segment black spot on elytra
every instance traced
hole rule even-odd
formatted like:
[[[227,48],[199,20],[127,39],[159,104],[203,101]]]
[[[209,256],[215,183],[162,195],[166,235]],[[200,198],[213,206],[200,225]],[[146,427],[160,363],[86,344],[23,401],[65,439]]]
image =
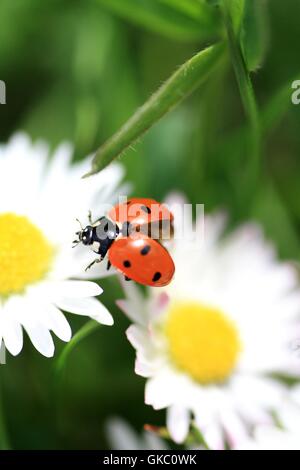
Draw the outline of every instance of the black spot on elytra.
[[[161,277],[163,275],[159,272],[156,272],[153,277],[152,280],[153,282],[157,282]]]
[[[141,206],[141,210],[142,210],[146,213],[150,214],[151,213],[151,209],[147,206],[143,205]]]
[[[140,254],[144,256],[148,254],[151,249],[150,245],[146,245],[141,249],[140,253],[142,253]]]
[[[131,264],[129,260],[125,260],[123,263],[124,267],[129,268],[131,267]]]

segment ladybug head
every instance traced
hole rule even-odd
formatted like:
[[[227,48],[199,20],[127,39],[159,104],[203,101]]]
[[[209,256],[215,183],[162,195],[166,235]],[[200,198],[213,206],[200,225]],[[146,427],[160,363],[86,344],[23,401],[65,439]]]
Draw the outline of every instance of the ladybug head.
[[[93,228],[91,225],[87,225],[84,229],[81,223],[78,219],[76,219],[77,221],[80,225],[80,231],[76,232],[76,234],[78,237],[78,239],[73,241],[73,248],[75,248],[79,243],[83,243],[85,245],[91,245],[93,242]]]
[[[89,225],[88,224],[85,228],[80,231],[76,233],[78,235],[79,241],[83,243],[83,245],[91,245],[93,242],[93,227]]]

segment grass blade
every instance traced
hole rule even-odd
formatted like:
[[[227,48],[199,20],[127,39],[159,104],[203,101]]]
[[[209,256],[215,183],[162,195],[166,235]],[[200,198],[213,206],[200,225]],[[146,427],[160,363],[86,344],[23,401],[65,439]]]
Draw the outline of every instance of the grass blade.
[[[178,9],[180,2],[176,0],[173,5],[173,0],[161,0],[157,1],[149,0],[97,0],[100,5],[115,14],[135,24],[153,32],[157,33],[176,40],[184,41],[207,40],[214,37],[220,33],[220,21],[214,10],[209,5],[195,4],[191,10],[191,5],[185,5],[186,0],[181,1],[182,6]]]
[[[231,8],[232,5],[231,0],[223,0],[223,8],[224,20],[227,32],[228,41],[233,65],[240,92],[241,99],[244,107],[245,113],[249,121],[251,130],[251,140],[250,159],[248,169],[249,178],[247,184],[250,193],[256,186],[260,171],[261,136],[260,120],[252,83],[249,74],[243,55],[238,36],[235,31]],[[241,1],[242,5],[245,2]]]
[[[218,65],[223,54],[224,48],[223,44],[218,44],[207,48],[197,54],[180,67],[144,105],[131,117],[119,131],[115,134],[97,151],[92,163],[92,170],[87,176],[99,172],[131,145],[163,116],[178,104],[195,89],[205,82]]]
[[[248,70],[253,71],[257,70],[263,62],[269,42],[269,31],[266,10],[266,0],[246,0],[245,5],[243,22],[241,32],[241,44],[246,63],[247,63]]]
[[[216,20],[217,16],[214,14],[215,12],[211,5],[206,2],[191,0],[184,0],[186,1],[178,0],[158,0],[159,3],[167,5],[172,8],[194,19],[204,23],[211,23],[211,20],[214,19]]]

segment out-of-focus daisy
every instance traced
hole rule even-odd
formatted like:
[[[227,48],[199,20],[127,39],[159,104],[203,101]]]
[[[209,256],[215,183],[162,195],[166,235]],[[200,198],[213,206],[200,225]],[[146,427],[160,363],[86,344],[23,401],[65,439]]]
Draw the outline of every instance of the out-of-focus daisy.
[[[168,447],[165,441],[153,433],[145,430],[139,435],[127,422],[120,418],[111,418],[107,423],[106,428],[108,440],[112,449],[117,450],[167,450]]]
[[[86,315],[106,325],[111,325],[114,321],[106,308],[95,297],[102,293],[102,289],[96,284],[85,279],[98,278],[105,273],[105,266],[98,266],[85,274],[85,268],[93,258],[93,254],[79,247],[72,251],[72,242],[77,226],[76,217],[86,217],[88,209],[94,211],[94,216],[100,216],[104,203],[115,202],[117,189],[123,175],[122,167],[114,164],[101,173],[86,180],[80,179],[89,167],[89,159],[71,166],[72,149],[68,144],[61,145],[49,160],[47,144],[40,142],[33,145],[25,135],[21,134],[12,138],[8,144],[0,146],[0,345],[2,339],[11,354],[16,355],[23,349],[23,327],[38,351],[49,358],[54,352],[54,345],[50,330],[65,342],[71,339],[71,329],[61,310],[81,315]]]
[[[259,425],[254,431],[252,438],[249,438],[240,444],[235,450],[300,450],[300,408],[294,404],[286,402],[277,411],[277,426],[272,424]]]
[[[255,225],[245,225],[224,237],[225,219],[221,214],[214,216],[205,216],[205,238],[203,242],[195,241],[175,240],[171,252],[177,269],[173,282],[164,289],[149,289],[147,301],[134,284],[124,283],[128,299],[119,301],[119,305],[135,323],[127,330],[128,338],[137,351],[136,373],[147,378],[145,394],[145,402],[157,409],[167,408],[167,423],[169,431],[176,442],[182,442],[187,437],[191,416],[211,449],[222,449],[226,445],[233,446],[243,439],[255,424],[272,422],[272,411],[276,409],[286,391],[285,386],[269,376],[274,372],[289,374],[299,374],[300,366],[299,360],[291,349],[291,344],[297,335],[300,309],[300,293],[297,287],[297,277],[292,265],[278,262],[274,249],[264,238],[259,227]],[[180,216],[174,219],[181,225]],[[191,239],[190,234],[185,233],[186,239]]]

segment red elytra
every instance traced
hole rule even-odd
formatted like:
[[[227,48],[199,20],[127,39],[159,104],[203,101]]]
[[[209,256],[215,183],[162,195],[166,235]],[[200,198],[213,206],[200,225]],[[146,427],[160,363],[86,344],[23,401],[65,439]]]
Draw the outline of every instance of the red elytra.
[[[148,236],[141,229],[141,233],[136,233],[128,237],[123,236],[114,241],[108,253],[110,262],[114,266],[127,277],[143,285],[162,287],[170,283],[175,271],[174,263],[168,251],[162,246],[160,242]],[[131,227],[135,228],[140,227],[148,227],[151,223],[154,227],[156,222],[168,222],[172,227],[173,218],[173,214],[162,204],[153,199],[145,198],[132,198],[125,203],[120,204],[114,207],[108,214],[109,218],[121,226],[126,223],[130,223]]]
[[[132,226],[148,224],[165,220],[173,221],[173,214],[168,210],[166,206],[152,199],[146,198],[131,198],[126,203],[122,203],[116,206],[108,213],[108,217],[113,221],[123,224],[125,222],[130,222]]]
[[[168,251],[157,241],[143,234],[137,234],[132,237],[121,237],[114,242],[109,250],[108,254],[110,262],[114,266],[126,276],[131,279],[143,285],[161,287],[170,283],[175,271],[174,263]]]

